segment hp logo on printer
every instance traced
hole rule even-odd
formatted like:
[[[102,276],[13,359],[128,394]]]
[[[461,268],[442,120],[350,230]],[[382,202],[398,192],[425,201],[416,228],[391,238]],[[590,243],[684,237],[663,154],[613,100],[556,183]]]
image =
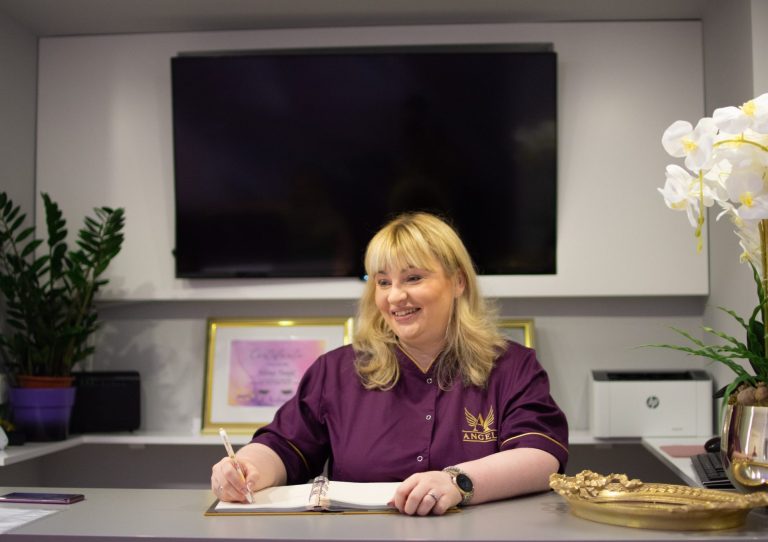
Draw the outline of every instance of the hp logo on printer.
[[[655,395],[651,395],[646,399],[646,403],[647,407],[651,409],[655,409],[659,406],[660,402],[659,398]]]

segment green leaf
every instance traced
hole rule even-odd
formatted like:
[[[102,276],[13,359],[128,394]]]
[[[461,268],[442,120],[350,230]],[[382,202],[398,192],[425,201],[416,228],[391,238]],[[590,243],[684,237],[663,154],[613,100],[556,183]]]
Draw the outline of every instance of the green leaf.
[[[15,232],[22,224],[25,220],[26,216],[25,214],[22,214],[16,218],[13,222],[10,227],[10,232]]]
[[[9,223],[13,223],[17,216],[20,212],[20,207],[18,206],[13,207],[12,205],[8,207],[8,212],[4,215],[4,220]],[[12,226],[8,226],[11,231],[16,229]],[[24,216],[22,213],[22,220]]]
[[[50,258],[48,255],[43,255],[32,263],[30,268],[35,274],[39,275],[45,272],[44,266],[49,262]]]
[[[14,240],[15,244],[19,244],[22,242],[27,238],[34,233],[35,229],[34,227],[28,227],[23,230],[18,234]]]
[[[44,242],[41,240],[33,240],[23,249],[21,253],[21,257],[24,258],[34,253],[34,251]]]

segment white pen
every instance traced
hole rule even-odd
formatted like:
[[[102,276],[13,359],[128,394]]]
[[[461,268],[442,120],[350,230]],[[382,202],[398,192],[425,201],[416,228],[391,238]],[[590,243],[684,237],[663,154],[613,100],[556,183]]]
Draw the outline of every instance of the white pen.
[[[243,471],[235,457],[235,455],[231,443],[227,434],[224,428],[220,428],[219,433],[223,441],[228,456],[232,462],[234,467],[239,474],[245,483],[245,476]],[[246,487],[246,497],[249,503],[253,503],[253,497],[251,491]]]

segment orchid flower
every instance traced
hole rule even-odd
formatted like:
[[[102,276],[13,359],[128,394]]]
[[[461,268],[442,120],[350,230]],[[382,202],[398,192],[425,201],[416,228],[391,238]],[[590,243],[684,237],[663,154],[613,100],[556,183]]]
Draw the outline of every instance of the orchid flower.
[[[726,182],[728,177],[733,169],[731,162],[724,159],[716,162],[709,170],[704,173],[703,178],[712,189],[716,201],[722,206],[728,201],[728,195],[726,187]]]
[[[728,177],[725,184],[730,201],[741,204],[737,209],[740,217],[748,220],[768,218],[768,191],[763,178],[763,168],[750,167],[734,169]]]
[[[717,129],[713,119],[704,117],[699,121],[694,129],[689,122],[680,120],[675,122],[667,128],[662,137],[662,144],[665,150],[673,157],[685,157],[685,165],[690,171],[697,173],[707,165],[711,157]]]
[[[670,125],[663,133],[662,146],[673,157],[683,158],[688,171],[677,165],[667,165],[665,186],[659,190],[670,209],[686,212],[690,225],[695,228],[700,250],[702,242],[702,229],[705,219],[705,209],[717,203],[722,209],[716,219],[728,214],[736,226],[745,259],[753,263],[761,260],[756,254],[761,255],[765,241],[760,241],[758,224],[765,220],[761,228],[768,228],[768,92],[737,106],[716,109],[712,118],[706,117],[699,120],[695,127],[687,121],[679,120]]]
[[[658,189],[664,198],[665,202],[670,209],[680,211],[686,211],[691,227],[697,227],[700,222],[702,204],[705,208],[712,206],[716,198],[713,190],[680,166],[672,164],[666,167],[666,181],[664,187]]]
[[[713,114],[713,120],[718,129],[729,134],[740,134],[749,129],[764,133],[768,131],[768,93],[766,93],[746,102],[741,107],[730,106],[716,109]]]
[[[740,257],[741,263],[749,262],[757,269],[761,276],[763,275],[761,252],[762,248],[758,224],[758,221],[746,220],[736,217],[733,222],[737,227],[735,233],[739,239],[739,244],[743,251]]]

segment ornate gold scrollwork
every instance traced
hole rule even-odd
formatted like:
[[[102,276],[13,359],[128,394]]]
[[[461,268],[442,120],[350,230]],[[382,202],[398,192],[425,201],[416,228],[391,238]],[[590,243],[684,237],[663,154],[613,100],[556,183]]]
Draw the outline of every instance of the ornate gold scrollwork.
[[[550,477],[550,487],[567,500],[574,515],[599,522],[633,527],[675,530],[709,530],[731,528],[741,525],[752,508],[768,506],[768,492],[744,494],[670,484],[646,483],[623,474],[604,475],[586,470],[574,476],[554,474]]]

